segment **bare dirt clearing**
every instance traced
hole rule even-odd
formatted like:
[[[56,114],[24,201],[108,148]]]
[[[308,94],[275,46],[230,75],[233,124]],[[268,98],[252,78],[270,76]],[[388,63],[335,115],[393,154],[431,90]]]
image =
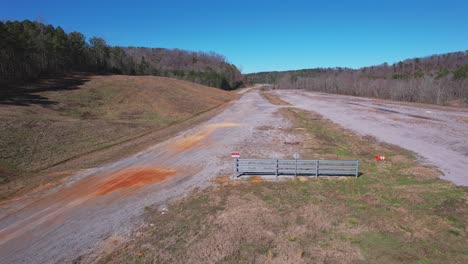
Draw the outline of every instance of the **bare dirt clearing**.
[[[462,108],[428,106],[420,104],[399,103],[373,99],[309,92],[298,90],[280,90],[273,92],[284,100],[299,108],[316,112],[338,124],[364,135],[371,135],[384,142],[397,145],[417,153],[428,162],[438,167],[444,174],[441,178],[452,182],[458,185],[468,186],[468,124],[460,121],[468,118],[468,109]]]

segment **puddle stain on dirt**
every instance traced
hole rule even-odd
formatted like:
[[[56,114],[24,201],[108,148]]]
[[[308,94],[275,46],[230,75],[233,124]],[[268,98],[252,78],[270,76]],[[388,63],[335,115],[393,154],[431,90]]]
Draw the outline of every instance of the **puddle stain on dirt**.
[[[240,125],[237,123],[217,123],[209,125],[206,128],[194,135],[182,138],[178,140],[172,145],[168,147],[168,150],[175,151],[184,151],[190,149],[194,147],[197,147],[202,145],[201,143],[212,133],[216,130],[220,128],[234,127]]]

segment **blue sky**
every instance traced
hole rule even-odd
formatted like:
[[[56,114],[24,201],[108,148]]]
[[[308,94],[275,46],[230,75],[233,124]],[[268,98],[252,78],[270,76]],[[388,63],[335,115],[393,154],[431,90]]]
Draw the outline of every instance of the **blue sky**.
[[[0,20],[36,20],[62,27],[67,31],[80,31],[88,37],[103,36],[110,45],[178,48],[199,51],[213,51],[225,55],[229,61],[241,67],[244,73],[262,71],[341,66],[356,68],[386,62],[391,63],[408,58],[455,51],[468,50],[468,1],[453,0],[435,1],[394,0],[390,1],[247,1],[243,0],[229,1],[177,1],[108,1],[49,1],[0,0]]]

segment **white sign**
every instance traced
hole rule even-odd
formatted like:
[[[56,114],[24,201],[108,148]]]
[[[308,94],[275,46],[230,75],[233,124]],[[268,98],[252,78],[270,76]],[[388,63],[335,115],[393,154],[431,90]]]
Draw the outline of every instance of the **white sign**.
[[[298,153],[294,153],[293,157],[295,158],[293,159],[299,159],[300,157]]]
[[[232,152],[231,155],[232,158],[239,158],[240,157],[240,153],[238,152]]]

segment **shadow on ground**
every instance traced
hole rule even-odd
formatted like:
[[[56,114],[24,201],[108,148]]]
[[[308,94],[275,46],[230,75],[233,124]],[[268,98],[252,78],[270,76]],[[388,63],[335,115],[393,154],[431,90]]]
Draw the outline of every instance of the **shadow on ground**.
[[[86,74],[75,74],[73,75],[51,78],[34,81],[24,81],[0,80],[0,104],[11,105],[17,105],[26,106],[35,104],[44,105],[50,105],[58,103],[37,93],[51,91],[74,90],[90,80],[90,75]]]

